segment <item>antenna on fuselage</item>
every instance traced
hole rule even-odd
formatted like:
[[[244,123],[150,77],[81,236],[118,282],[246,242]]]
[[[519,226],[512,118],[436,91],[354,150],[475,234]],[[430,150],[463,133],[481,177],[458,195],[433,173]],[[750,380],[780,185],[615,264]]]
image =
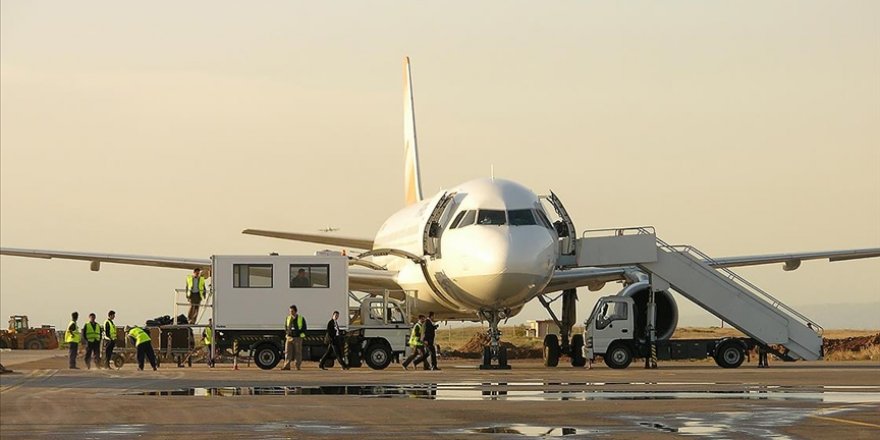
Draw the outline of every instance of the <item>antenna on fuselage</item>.
[[[493,182],[495,180],[494,171],[494,164],[490,165],[490,176]]]

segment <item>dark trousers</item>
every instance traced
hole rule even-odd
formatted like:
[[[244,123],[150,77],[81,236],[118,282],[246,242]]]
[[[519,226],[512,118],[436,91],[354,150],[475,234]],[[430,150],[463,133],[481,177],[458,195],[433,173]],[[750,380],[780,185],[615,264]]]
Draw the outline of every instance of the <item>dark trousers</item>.
[[[85,361],[87,368],[91,369],[91,362],[93,355],[95,362],[96,368],[100,367],[101,350],[100,347],[101,343],[99,339],[98,341],[87,341],[87,344],[85,356]]]
[[[105,368],[110,368],[110,364],[113,352],[116,342],[115,340],[105,340],[104,353],[104,362]]]
[[[72,342],[69,345],[69,368],[76,368],[76,359],[78,352],[78,343]]]
[[[323,366],[326,359],[331,356],[338,361],[343,369],[347,369],[348,367],[343,358],[342,353],[343,352],[341,346],[340,341],[336,339],[327,344],[326,350],[324,354],[321,358],[319,362],[319,366]]]
[[[430,354],[430,359],[433,370],[434,369],[438,368],[437,359],[437,353],[436,346],[433,341],[429,342],[426,342],[426,346],[429,356]]]
[[[413,352],[402,364],[405,369],[411,363],[416,364],[423,363],[426,370],[430,369],[428,365],[426,352],[424,346],[417,346],[413,348]]]
[[[143,371],[144,365],[145,357],[148,358],[153,369],[156,370],[157,366],[157,362],[155,354],[152,346],[150,341],[139,344],[137,347],[137,351],[138,369]]]

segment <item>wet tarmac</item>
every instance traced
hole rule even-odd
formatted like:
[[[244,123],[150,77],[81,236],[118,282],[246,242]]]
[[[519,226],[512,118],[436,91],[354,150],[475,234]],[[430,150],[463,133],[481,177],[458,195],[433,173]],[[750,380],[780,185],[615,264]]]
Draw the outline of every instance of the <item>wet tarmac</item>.
[[[614,438],[799,439],[803,438],[880,439],[880,362],[779,364],[777,368],[760,370],[748,365],[735,370],[722,370],[709,363],[664,363],[658,371],[633,368],[627,370],[559,368],[549,370],[534,362],[516,362],[513,370],[502,372],[450,367],[438,372],[387,370],[322,371],[308,363],[301,372],[263,371],[252,367],[234,371],[229,367],[161,368],[157,373],[130,370],[64,370],[62,357],[59,365],[45,361],[17,364],[16,373],[0,376],[0,437],[66,439],[119,438],[256,439],[317,438],[469,438],[502,439],[525,438]]]

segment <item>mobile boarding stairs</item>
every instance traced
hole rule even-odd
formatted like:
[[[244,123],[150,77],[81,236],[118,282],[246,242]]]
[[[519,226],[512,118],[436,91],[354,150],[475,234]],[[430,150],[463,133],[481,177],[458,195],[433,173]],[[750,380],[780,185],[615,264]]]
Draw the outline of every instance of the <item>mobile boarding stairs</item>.
[[[576,265],[581,267],[626,266],[636,266],[649,275],[653,291],[660,291],[670,287],[685,297],[765,346],[778,345],[785,347],[782,356],[789,359],[817,360],[823,357],[822,328],[801,314],[735,273],[725,268],[712,268],[712,258],[691,246],[671,246],[657,237],[653,227],[637,227],[633,228],[592,230],[586,231],[576,242]]]

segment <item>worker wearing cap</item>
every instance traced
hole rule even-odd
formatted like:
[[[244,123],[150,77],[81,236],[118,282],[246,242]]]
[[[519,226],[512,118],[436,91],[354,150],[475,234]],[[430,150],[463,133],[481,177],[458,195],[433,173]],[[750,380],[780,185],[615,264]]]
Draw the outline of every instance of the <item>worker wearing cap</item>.
[[[302,347],[303,339],[306,335],[306,321],[298,312],[296,305],[291,305],[289,309],[289,314],[286,319],[285,324],[285,362],[281,370],[290,370],[290,362],[295,359],[295,365],[297,370],[301,370],[302,358]]]
[[[186,294],[187,298],[190,302],[190,308],[188,314],[188,322],[191,324],[195,324],[198,317],[198,313],[201,302],[205,299],[207,291],[206,288],[206,278],[201,275],[201,268],[195,268],[192,274],[187,276],[186,283]]]
[[[72,312],[71,317],[72,319],[69,324],[65,336],[65,343],[67,343],[69,347],[69,369],[79,369],[76,365],[76,359],[78,352],[78,347],[81,340],[81,336],[76,322],[78,318],[78,312]]]
[[[101,364],[100,356],[101,348],[102,331],[101,327],[96,321],[96,317],[95,313],[90,313],[88,322],[84,324],[82,332],[83,339],[86,341],[86,345],[85,362],[88,369],[91,369],[91,362],[93,355],[95,362],[96,368],[100,368]]]
[[[151,339],[148,333],[144,330],[136,326],[125,328],[128,338],[133,341],[136,347],[137,351],[138,370],[143,372],[145,356],[149,360],[153,370],[157,371],[157,360],[151,343]]]
[[[103,327],[104,351],[104,362],[105,368],[110,368],[110,363],[114,348],[116,343],[117,329],[113,321],[115,318],[115,311],[111,310],[108,313],[108,317],[105,321]]]

